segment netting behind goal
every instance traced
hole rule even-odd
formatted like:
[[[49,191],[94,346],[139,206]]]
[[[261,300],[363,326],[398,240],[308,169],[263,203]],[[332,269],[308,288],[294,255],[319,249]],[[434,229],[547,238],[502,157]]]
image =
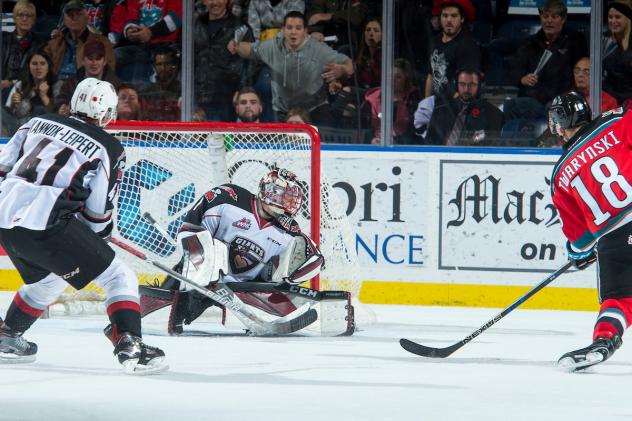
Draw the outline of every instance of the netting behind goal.
[[[127,158],[116,209],[113,236],[144,252],[152,259],[173,266],[181,258],[176,251],[174,240],[185,215],[199,197],[210,188],[226,182],[234,183],[256,193],[260,178],[275,166],[287,168],[297,174],[305,199],[303,206],[296,218],[303,231],[309,234],[320,246],[326,262],[320,277],[320,289],[349,290],[354,297],[358,296],[361,284],[352,234],[347,216],[330,182],[320,171],[320,154],[318,133],[312,127],[278,124],[176,123],[135,122],[108,127],[108,131],[117,137],[125,147]],[[116,252],[134,269],[142,282],[165,276],[145,263],[123,251]],[[147,212],[158,222],[159,228],[152,226],[144,216]],[[92,295],[90,287],[87,294]]]

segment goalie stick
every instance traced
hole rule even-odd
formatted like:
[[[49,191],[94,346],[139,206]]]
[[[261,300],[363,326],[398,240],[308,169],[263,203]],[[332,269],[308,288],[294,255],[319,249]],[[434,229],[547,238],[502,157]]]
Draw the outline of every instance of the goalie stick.
[[[508,307],[503,310],[472,333],[460,341],[448,347],[442,348],[435,348],[425,346],[404,338],[400,340],[400,345],[407,351],[417,355],[433,358],[446,358],[459,349],[471,341],[523,303],[528,299],[553,281],[572,266],[574,262],[570,261],[564,265],[521,297]]]
[[[204,295],[225,306],[228,310],[232,311],[241,322],[257,335],[262,335],[271,336],[288,334],[304,328],[315,322],[318,316],[316,310],[310,309],[296,317],[291,319],[287,316],[271,321],[264,320],[258,316],[242,303],[226,285],[220,282],[214,290],[210,290],[196,283],[161,263],[150,259],[142,252],[123,242],[115,238],[111,238],[112,243],[140,259],[158,268],[182,282],[187,284]]]

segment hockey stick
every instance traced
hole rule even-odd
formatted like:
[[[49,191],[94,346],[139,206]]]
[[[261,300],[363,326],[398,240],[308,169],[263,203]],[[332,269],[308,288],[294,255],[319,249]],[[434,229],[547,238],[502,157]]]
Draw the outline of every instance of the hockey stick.
[[[459,349],[471,341],[515,309],[528,299],[553,281],[572,266],[574,262],[570,261],[550,275],[544,280],[521,297],[508,307],[503,310],[472,333],[460,341],[446,348],[436,348],[428,347],[406,339],[400,339],[400,344],[405,350],[417,355],[433,358],[446,358]]]
[[[214,291],[206,288],[196,283],[161,263],[150,259],[142,252],[123,242],[115,238],[111,238],[112,243],[140,259],[160,269],[180,281],[185,283],[204,295],[221,304],[234,313],[237,318],[246,326],[256,334],[261,335],[282,335],[291,333],[301,329],[315,322],[318,316],[316,310],[310,309],[293,319],[281,318],[269,322],[259,317],[236,297],[232,291],[222,283],[218,283]]]
[[[291,295],[300,296],[315,301],[348,299],[350,293],[346,291],[320,291],[287,283],[276,284],[267,282],[251,282],[229,282],[225,284],[234,292],[254,292],[273,293],[277,292],[284,293]]]

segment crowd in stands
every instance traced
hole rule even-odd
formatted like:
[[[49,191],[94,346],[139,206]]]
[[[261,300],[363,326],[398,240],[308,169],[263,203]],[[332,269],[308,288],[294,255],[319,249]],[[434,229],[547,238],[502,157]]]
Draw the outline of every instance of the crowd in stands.
[[[545,115],[553,96],[574,90],[589,98],[590,62],[587,39],[589,24],[588,15],[569,15],[565,0],[537,0],[539,17],[507,15],[509,0],[394,0],[396,16],[394,63],[388,73],[392,82],[392,144],[409,145],[490,146],[559,146],[547,130]],[[381,143],[382,46],[382,0],[196,0],[193,21],[193,57],[184,61],[193,65],[193,121],[306,122],[320,127],[324,140]],[[12,28],[3,22],[2,45],[2,135],[10,135],[29,118],[49,112],[67,114],[74,86],[88,76],[112,82],[119,95],[119,119],[177,121],[181,119],[182,0],[69,0],[64,3],[38,0],[3,1],[3,12],[12,17]],[[602,111],[632,102],[632,52],[630,48],[632,0],[609,0],[605,7],[603,44],[603,72]]]

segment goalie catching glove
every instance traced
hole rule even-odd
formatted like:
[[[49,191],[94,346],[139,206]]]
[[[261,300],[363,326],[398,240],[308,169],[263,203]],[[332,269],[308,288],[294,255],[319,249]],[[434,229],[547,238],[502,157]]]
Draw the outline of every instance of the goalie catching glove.
[[[318,275],[324,263],[324,258],[320,253],[315,243],[309,238],[301,234],[292,238],[285,251],[282,255],[273,257],[264,268],[261,274],[262,280],[278,284],[285,283],[294,285],[298,285]]]

